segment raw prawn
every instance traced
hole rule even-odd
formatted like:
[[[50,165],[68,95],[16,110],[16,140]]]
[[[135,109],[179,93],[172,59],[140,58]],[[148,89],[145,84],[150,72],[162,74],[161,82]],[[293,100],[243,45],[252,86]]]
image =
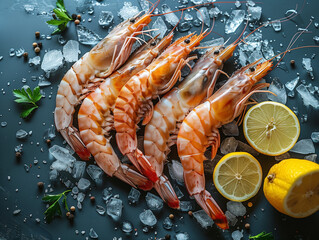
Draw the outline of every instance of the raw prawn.
[[[111,75],[96,89],[85,98],[80,108],[78,115],[78,121],[81,138],[87,148],[93,156],[98,165],[110,176],[115,176],[134,187],[138,187],[145,190],[152,188],[152,183],[147,181],[148,179],[127,166],[121,163],[113,149],[109,141],[110,135],[109,137],[110,131],[113,127],[113,119],[111,112],[114,107],[115,101],[120,90],[129,79],[137,73],[149,65],[156,56],[170,44],[173,34],[169,34],[156,45],[156,40],[152,39],[146,44],[136,51],[122,67]]]
[[[75,111],[75,107],[80,104],[81,100],[91,91],[98,87],[101,82],[114,71],[117,69],[126,61],[130,54],[133,43],[136,41],[136,35],[143,33],[141,30],[151,22],[151,11],[142,16],[124,21],[117,26],[99,43],[74,64],[68,71],[63,78],[59,86],[56,99],[56,106],[54,114],[56,128],[62,135],[67,142],[80,157],[81,159],[86,160],[90,157],[90,153],[86,148],[80,137],[78,130],[73,125],[73,115]]]
[[[234,43],[225,49],[223,46],[217,46],[212,48],[198,60],[195,66],[191,72],[176,89],[175,87],[168,93],[156,104],[152,118],[145,128],[144,139],[144,146],[145,156],[153,167],[159,179],[154,186],[157,191],[164,201],[168,202],[171,194],[161,187],[163,182],[168,182],[167,178],[163,173],[164,163],[170,150],[169,148],[176,143],[176,139],[178,131],[178,126],[186,116],[189,111],[199,104],[202,100],[211,95],[223,64],[227,60],[231,57],[236,47]]]
[[[153,111],[152,99],[170,90],[180,77],[182,67],[190,60],[194,57],[187,58],[189,54],[200,42],[206,36],[207,30],[199,35],[190,34],[177,40],[172,44],[155,60],[145,69],[140,72],[129,80],[122,89],[116,101],[114,112],[114,124],[116,131],[116,138],[117,144],[121,152],[128,157],[138,170],[155,183],[158,179],[156,172],[145,157],[140,158],[139,156],[143,156],[142,152],[137,147],[137,138],[136,136],[137,124],[143,116],[144,117],[143,124],[147,124],[152,117]],[[172,202],[172,207],[177,207]]]

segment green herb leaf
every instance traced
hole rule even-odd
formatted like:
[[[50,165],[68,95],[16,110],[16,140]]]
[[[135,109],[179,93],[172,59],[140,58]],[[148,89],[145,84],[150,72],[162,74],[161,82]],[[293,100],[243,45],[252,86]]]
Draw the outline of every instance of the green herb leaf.
[[[42,198],[43,201],[49,203],[50,205],[50,206],[44,213],[46,219],[49,224],[53,219],[56,216],[62,216],[62,213],[59,201],[63,197],[62,202],[66,210],[69,211],[69,210],[66,199],[67,198],[66,194],[71,191],[69,190],[67,190],[62,193],[55,195],[47,195]]]
[[[24,105],[24,110],[21,114],[20,116],[23,118],[25,118],[29,116],[31,112],[37,108],[38,108],[37,104],[35,103],[38,102],[42,97],[42,96],[40,92],[40,88],[38,86],[32,91],[29,87],[26,91],[23,87],[20,91],[20,89],[15,89],[13,90],[13,94],[17,99],[14,100],[15,102],[20,103]]]
[[[57,7],[65,11],[66,11],[64,4],[64,1],[62,0],[57,0],[56,5]]]
[[[22,118],[26,118],[30,115],[32,111],[38,108],[38,106],[33,106],[35,107],[28,108],[21,113],[20,116]]]
[[[53,11],[57,16],[60,20],[68,21],[72,20],[68,15],[66,12],[59,8],[55,8],[54,10],[53,8]]]
[[[63,20],[52,19],[52,20],[47,21],[48,24],[57,26],[66,22]]]
[[[67,23],[70,21],[72,21],[72,19],[65,8],[63,0],[57,0],[56,4],[57,8],[53,9],[53,10],[56,15],[56,17],[59,19],[53,19],[46,22],[51,25],[57,26],[57,28],[50,34],[52,35],[60,33],[64,31],[67,27]]]
[[[260,233],[260,234],[253,236],[249,236],[249,239],[262,240],[274,240],[273,234],[271,233],[267,233],[263,231],[263,232]]]

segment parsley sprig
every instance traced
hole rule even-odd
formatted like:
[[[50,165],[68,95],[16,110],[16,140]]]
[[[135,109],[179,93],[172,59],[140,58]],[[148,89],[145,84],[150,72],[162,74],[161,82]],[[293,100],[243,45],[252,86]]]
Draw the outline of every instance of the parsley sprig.
[[[40,92],[40,88],[37,86],[33,91],[29,88],[25,89],[23,87],[20,91],[20,89],[14,89],[13,92],[14,95],[17,99],[14,100],[15,102],[23,104],[25,110],[19,115],[23,118],[25,118],[29,116],[33,110],[37,109],[38,107],[39,106],[35,103],[37,102],[43,97],[41,93]]]
[[[56,215],[61,216],[62,216],[62,213],[59,201],[62,197],[62,203],[67,211],[69,211],[69,210],[66,199],[67,199],[67,193],[71,191],[72,190],[68,190],[56,195],[47,195],[42,198],[43,201],[50,204],[50,207],[44,212],[45,218],[48,223],[50,223]]]
[[[51,25],[57,26],[57,28],[50,34],[52,35],[60,33],[64,31],[67,27],[68,22],[71,21],[72,21],[72,19],[67,12],[66,8],[65,10],[64,1],[62,0],[57,0],[56,4],[57,8],[53,9],[53,11],[56,15],[58,19],[53,19],[46,22]]]
[[[263,231],[263,232],[260,233],[260,234],[253,236],[249,236],[249,239],[252,240],[274,240],[274,238],[272,233],[267,233]]]

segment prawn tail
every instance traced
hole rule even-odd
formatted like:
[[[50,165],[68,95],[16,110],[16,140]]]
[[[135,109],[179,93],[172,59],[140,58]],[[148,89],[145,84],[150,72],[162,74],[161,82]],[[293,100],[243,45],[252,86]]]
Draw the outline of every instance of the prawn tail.
[[[151,190],[153,187],[153,182],[152,182],[144,176],[134,170],[128,166],[124,164],[121,164],[120,166],[114,174],[114,176],[127,183],[132,186],[132,187],[141,189],[145,191]]]
[[[67,127],[67,128],[60,130],[60,132],[63,137],[71,147],[77,154],[82,160],[89,160],[89,159],[91,155],[89,151],[81,139],[79,131],[75,127],[71,126]]]
[[[214,220],[215,224],[221,228],[222,229],[228,229],[229,227],[227,219],[225,215],[216,202],[208,191],[204,190],[203,191],[194,195],[195,199],[197,202],[210,217]]]
[[[168,179],[165,175],[161,175],[163,176],[160,176],[158,181],[155,183],[154,187],[163,200],[168,204],[168,206],[174,209],[179,209],[180,207],[180,202],[171,184]]]
[[[155,183],[158,179],[156,172],[148,160],[144,155],[139,149],[136,149],[135,151],[127,155],[129,159],[133,162],[136,162],[139,166],[143,175],[147,177],[150,180]]]

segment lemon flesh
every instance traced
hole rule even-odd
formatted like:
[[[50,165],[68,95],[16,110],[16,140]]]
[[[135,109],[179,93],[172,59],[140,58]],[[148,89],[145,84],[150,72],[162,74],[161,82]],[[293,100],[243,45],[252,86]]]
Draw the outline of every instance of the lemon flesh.
[[[300,131],[300,127],[298,119],[294,113],[286,106],[280,103],[267,101],[258,104],[252,107],[245,116],[243,126],[244,134],[248,142],[254,149],[263,154],[273,156],[280,155],[290,150],[295,144],[298,139]]]
[[[261,185],[262,179],[262,169],[258,161],[251,155],[247,153],[243,152],[235,152],[226,155],[220,160],[216,166],[213,174],[213,178],[215,186],[220,193],[226,198],[230,200],[240,202],[245,201],[252,197],[256,195]]]

